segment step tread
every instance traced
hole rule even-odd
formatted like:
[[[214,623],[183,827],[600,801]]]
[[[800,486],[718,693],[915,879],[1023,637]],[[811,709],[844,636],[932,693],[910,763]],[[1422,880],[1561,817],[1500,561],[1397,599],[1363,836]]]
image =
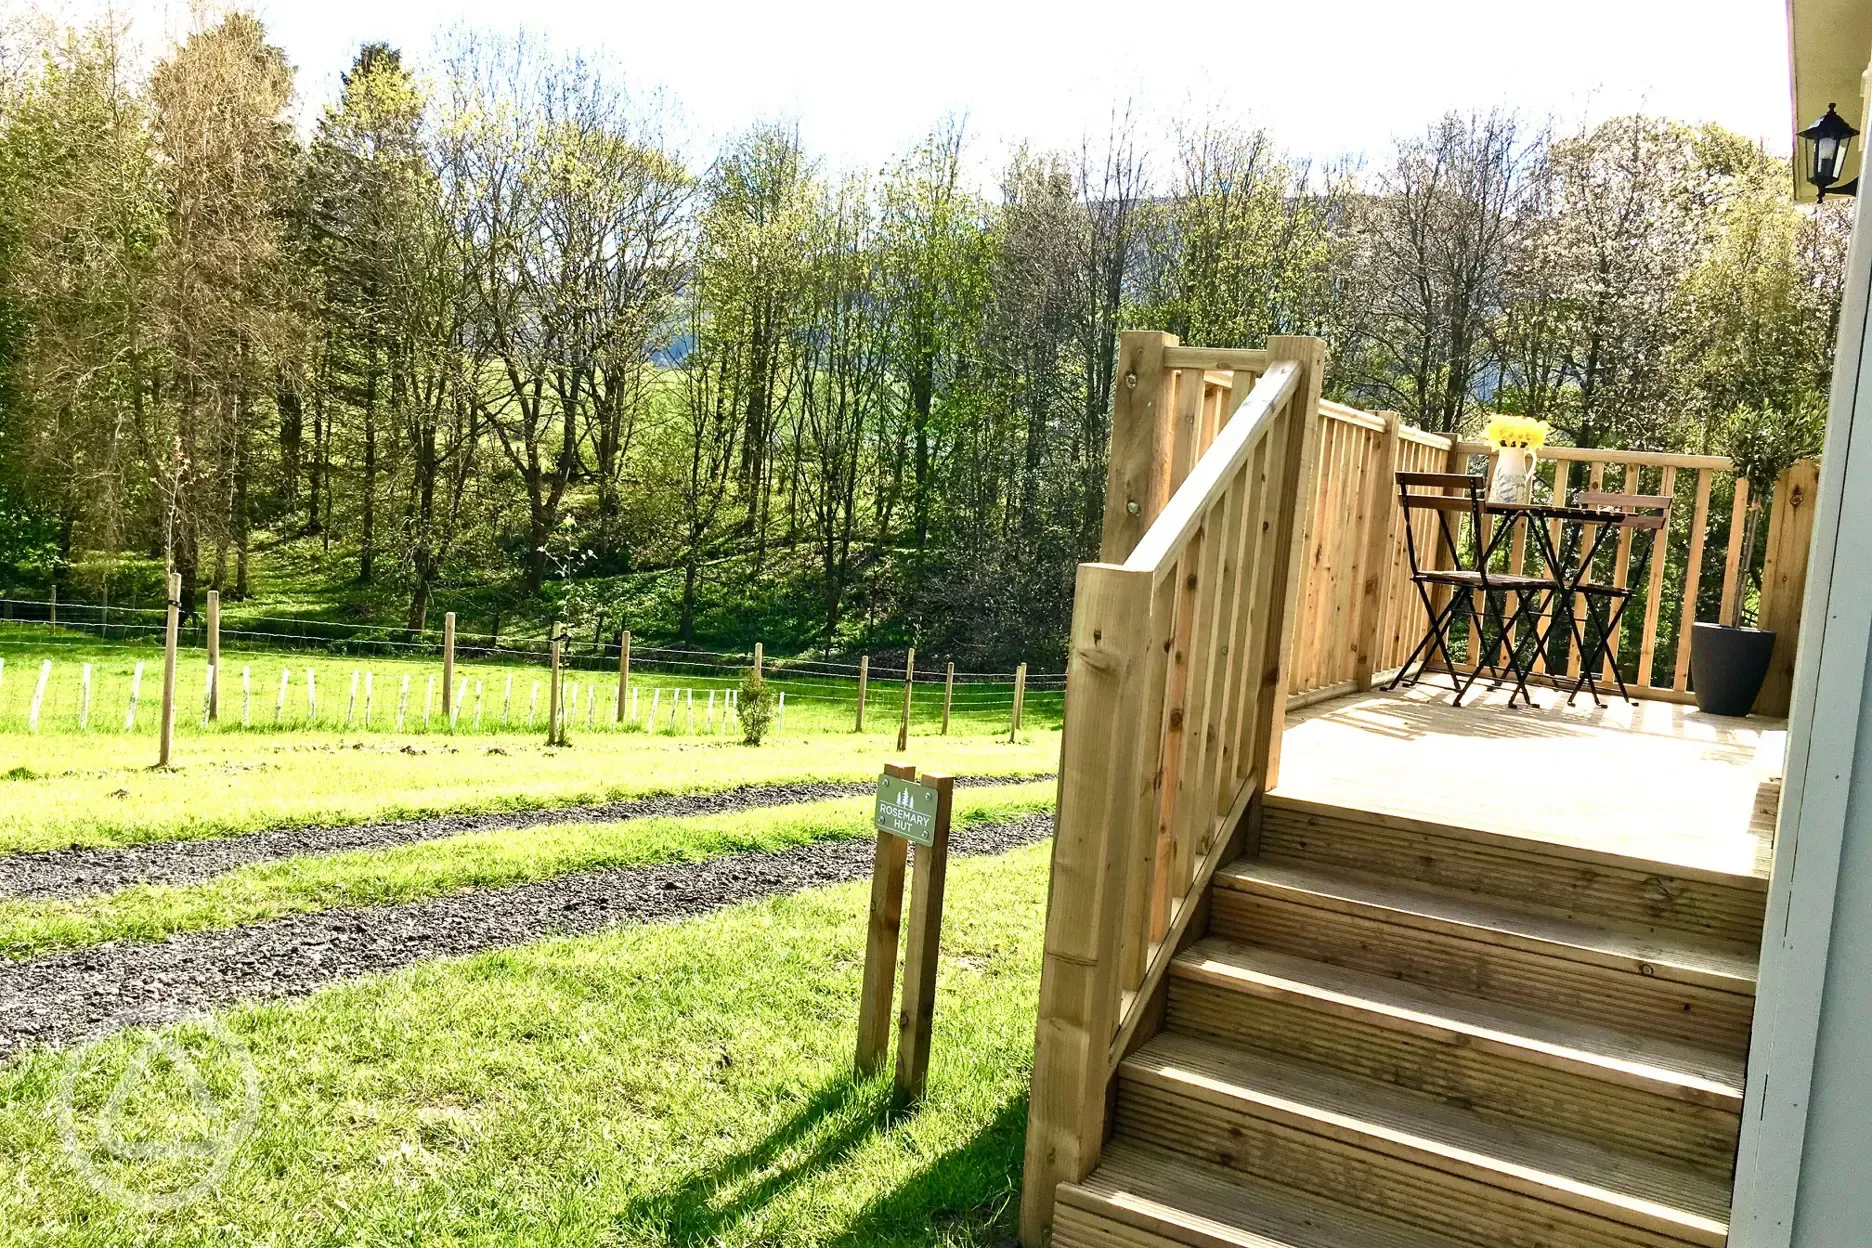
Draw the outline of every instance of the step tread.
[[[1765,870],[1733,871],[1549,840],[1530,833],[1488,829],[1439,818],[1434,820],[1411,815],[1372,810],[1288,794],[1275,789],[1263,796],[1264,808],[1329,818],[1337,818],[1403,831],[1461,838],[1507,850],[1658,876],[1724,885],[1766,897],[1769,881]]]
[[[1254,1110],[1344,1144],[1387,1154],[1632,1225],[1643,1226],[1711,1245],[1724,1243],[1729,1198],[1727,1186],[1702,1173],[1653,1158],[1624,1153],[1532,1126],[1487,1119],[1472,1111],[1412,1095],[1386,1085],[1298,1062],[1167,1032],[1125,1058],[1125,1077],[1233,1109]]]
[[[1170,972],[1176,976],[1238,990],[1299,1000],[1310,1007],[1357,1016],[1376,1025],[1435,1035],[1508,1052],[1513,1056],[1740,1112],[1744,1067],[1739,1057],[1558,1016],[1553,1016],[1262,949],[1218,937],[1208,937],[1176,957]]]
[[[1179,1244],[1241,1248],[1462,1248],[1456,1241],[1328,1202],[1282,1186],[1205,1163],[1171,1151],[1126,1140],[1114,1140],[1105,1151],[1100,1166],[1083,1183],[1062,1185],[1059,1200]]]
[[[1381,911],[1377,918],[1466,939],[1627,970],[1653,977],[1750,995],[1755,991],[1757,960],[1717,941],[1676,933],[1642,936],[1582,921],[1542,915],[1476,895],[1320,867],[1241,858],[1217,871],[1218,886],[1284,898],[1345,913]]]

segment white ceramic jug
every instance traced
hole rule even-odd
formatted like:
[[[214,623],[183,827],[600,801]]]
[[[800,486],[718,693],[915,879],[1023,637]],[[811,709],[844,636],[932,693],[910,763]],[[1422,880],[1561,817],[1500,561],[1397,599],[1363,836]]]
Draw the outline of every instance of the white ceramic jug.
[[[1524,504],[1530,503],[1537,459],[1534,449],[1523,447],[1505,447],[1498,450],[1488,497],[1490,502]]]

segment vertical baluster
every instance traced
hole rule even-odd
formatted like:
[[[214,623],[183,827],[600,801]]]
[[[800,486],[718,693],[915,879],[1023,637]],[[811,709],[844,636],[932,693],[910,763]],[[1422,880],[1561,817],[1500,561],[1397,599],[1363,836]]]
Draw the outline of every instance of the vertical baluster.
[[[1689,533],[1689,551],[1687,556],[1685,585],[1677,639],[1673,683],[1673,688],[1680,693],[1688,692],[1690,669],[1688,657],[1696,617],[1712,485],[1712,470],[1705,468],[1698,472],[1694,507]]]
[[[1669,528],[1657,533],[1647,574],[1647,594],[1642,626],[1637,674],[1637,686],[1648,688],[1652,687],[1657,641],[1657,631],[1660,614],[1669,546]],[[1666,466],[1662,471],[1659,491],[1661,495],[1674,495],[1676,486],[1676,466]],[[1700,493],[1708,487],[1706,472],[1698,484]]]

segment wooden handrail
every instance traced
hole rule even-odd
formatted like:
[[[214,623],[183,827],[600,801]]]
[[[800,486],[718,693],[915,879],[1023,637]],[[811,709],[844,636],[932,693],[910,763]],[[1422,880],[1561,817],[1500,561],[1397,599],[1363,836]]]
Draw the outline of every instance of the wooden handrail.
[[[1300,366],[1290,361],[1274,365],[1258,380],[1243,405],[1218,436],[1122,566],[1133,571],[1148,570],[1159,580],[1174,570],[1176,558],[1215,502],[1226,481],[1238,472],[1246,455],[1255,448],[1300,382]]]
[[[1235,371],[1258,373],[1265,371],[1270,361],[1269,351],[1259,349],[1207,348],[1171,345],[1163,350],[1163,367],[1167,369],[1191,369]]]
[[[1184,349],[1162,335],[1126,335],[1120,346],[1127,397],[1114,410],[1112,484],[1124,492],[1107,495],[1106,561],[1079,567],[1069,654],[1060,782],[1023,1190],[1022,1239],[1039,1245],[1050,1227],[1054,1188],[1091,1172],[1102,1144],[1108,1085],[1127,1046],[1146,1038],[1167,966],[1188,936],[1213,872],[1233,850],[1250,804],[1277,771],[1315,471],[1324,347],[1316,338],[1273,339],[1265,352]],[[1159,481],[1172,491],[1152,510]],[[1227,378],[1208,371],[1233,365]]]

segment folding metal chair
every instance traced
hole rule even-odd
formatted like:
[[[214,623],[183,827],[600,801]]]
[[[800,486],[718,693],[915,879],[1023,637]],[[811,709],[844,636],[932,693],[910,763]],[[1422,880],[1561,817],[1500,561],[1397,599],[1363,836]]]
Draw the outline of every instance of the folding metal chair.
[[[1624,612],[1635,592],[1632,586],[1645,583],[1649,561],[1658,555],[1657,547],[1667,534],[1672,497],[1667,495],[1616,494],[1581,490],[1574,498],[1575,507],[1623,513],[1617,523],[1621,527],[1653,533],[1623,585],[1592,582],[1590,561],[1580,569],[1578,582],[1563,589],[1569,595],[1577,593],[1585,598],[1589,625],[1597,625],[1597,635],[1589,640],[1590,628],[1582,630],[1580,622],[1572,619],[1573,633],[1581,654],[1581,674],[1567,697],[1570,705],[1583,688],[1591,693],[1595,706],[1603,707],[1595,673],[1609,667],[1622,698],[1633,701],[1612,651],[1612,639],[1617,637]]]
[[[1508,703],[1512,708],[1516,697],[1533,706],[1527,687],[1529,668],[1522,661],[1516,631],[1523,618],[1539,618],[1543,596],[1557,588],[1549,579],[1489,571],[1492,549],[1483,502],[1486,478],[1480,475],[1400,471],[1396,476],[1412,579],[1427,617],[1426,633],[1386,688],[1417,683],[1437,654],[1449,674],[1458,707],[1477,679],[1486,671],[1497,689],[1509,678],[1515,684]],[[1467,618],[1474,665],[1464,680],[1452,655],[1449,633],[1457,618]],[[1428,511],[1436,516],[1437,526],[1428,567],[1419,548],[1414,514]],[[1463,516],[1468,515],[1471,556],[1465,561],[1461,533]],[[1495,662],[1496,649],[1505,647],[1507,671]],[[1514,610],[1504,616],[1503,606],[1508,595],[1515,595]],[[1438,553],[1447,554],[1447,566],[1438,567]],[[1442,591],[1448,595],[1440,607],[1435,600]],[[1482,614],[1476,612],[1475,598],[1481,598]],[[1419,663],[1416,675],[1410,675],[1411,663]]]

